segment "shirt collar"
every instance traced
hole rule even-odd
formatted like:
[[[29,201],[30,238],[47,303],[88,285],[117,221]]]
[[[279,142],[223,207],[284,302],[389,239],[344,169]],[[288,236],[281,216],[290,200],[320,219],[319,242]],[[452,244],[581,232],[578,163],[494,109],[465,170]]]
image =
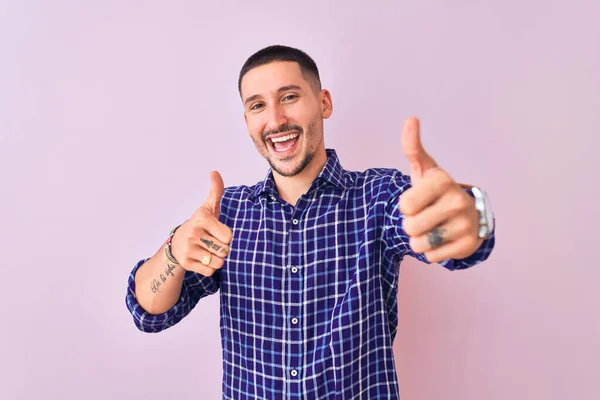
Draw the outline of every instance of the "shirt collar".
[[[334,149],[326,149],[327,161],[323,168],[317,177],[315,181],[323,181],[341,190],[345,189],[347,186],[345,178],[344,170]],[[264,193],[275,197],[277,193],[275,182],[274,182],[272,169],[270,168],[264,180],[256,184],[252,194],[253,197],[257,197]]]

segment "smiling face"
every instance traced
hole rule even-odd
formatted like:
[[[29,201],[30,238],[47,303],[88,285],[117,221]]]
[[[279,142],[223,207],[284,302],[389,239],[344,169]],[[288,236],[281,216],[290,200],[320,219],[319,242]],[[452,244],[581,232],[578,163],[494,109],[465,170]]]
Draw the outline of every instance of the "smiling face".
[[[282,62],[276,61],[252,69],[246,73],[241,82],[241,93],[244,104],[244,114],[248,132],[260,154],[268,161],[273,171],[284,177],[290,177],[301,173],[317,154],[324,156],[325,152],[323,137],[323,119],[329,117],[332,111],[331,96],[327,90],[319,90],[310,77],[303,74],[299,65],[295,62]]]

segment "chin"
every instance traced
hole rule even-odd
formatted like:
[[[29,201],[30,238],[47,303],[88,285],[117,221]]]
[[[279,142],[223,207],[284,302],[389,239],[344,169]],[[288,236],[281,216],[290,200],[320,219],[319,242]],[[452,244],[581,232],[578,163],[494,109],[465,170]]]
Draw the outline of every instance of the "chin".
[[[310,163],[314,156],[314,152],[310,152],[304,151],[304,152],[296,154],[289,158],[289,161],[268,159],[272,169],[280,175],[286,177],[292,177],[297,175],[301,173],[306,167]]]
[[[276,172],[281,176],[286,177],[292,177],[297,175],[304,169],[301,165],[293,166],[295,167],[291,168],[288,166],[283,167],[272,164],[271,165],[272,169]]]

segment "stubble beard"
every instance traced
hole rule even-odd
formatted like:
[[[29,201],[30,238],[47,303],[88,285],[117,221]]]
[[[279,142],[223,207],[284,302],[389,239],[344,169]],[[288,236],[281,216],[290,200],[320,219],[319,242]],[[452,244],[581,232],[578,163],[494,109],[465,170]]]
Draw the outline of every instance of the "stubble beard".
[[[267,146],[266,139],[263,138],[262,151],[260,151],[269,164],[272,170],[284,177],[292,177],[298,175],[307,167],[314,157],[318,148],[321,143],[320,142],[312,149],[309,144],[305,151],[301,156],[300,162],[290,170],[284,170],[277,165],[277,162],[287,162],[298,156],[294,156],[274,161],[270,152]],[[277,133],[293,130],[297,130],[300,134],[300,136],[305,135],[303,139],[308,145],[317,134],[317,127],[320,119],[316,119],[310,123],[305,133],[300,126],[290,126],[282,127]],[[265,136],[273,134],[273,132],[268,132]]]

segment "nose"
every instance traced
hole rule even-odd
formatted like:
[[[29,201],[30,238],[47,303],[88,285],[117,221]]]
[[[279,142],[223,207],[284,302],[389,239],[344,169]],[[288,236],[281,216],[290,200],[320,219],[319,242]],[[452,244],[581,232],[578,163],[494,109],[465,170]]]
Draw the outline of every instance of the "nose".
[[[284,111],[283,107],[278,105],[267,108],[267,130],[272,130],[276,131],[280,129],[284,125],[287,123],[287,118]]]

